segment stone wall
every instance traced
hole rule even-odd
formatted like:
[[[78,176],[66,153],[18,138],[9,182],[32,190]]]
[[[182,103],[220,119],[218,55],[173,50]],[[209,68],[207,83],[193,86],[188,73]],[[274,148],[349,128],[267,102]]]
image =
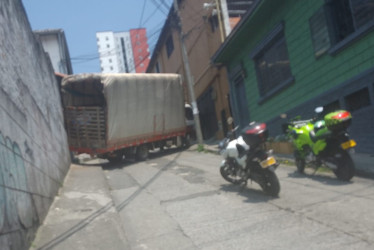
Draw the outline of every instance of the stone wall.
[[[30,245],[38,227],[43,221],[54,198],[63,182],[65,176],[70,165],[70,158],[65,130],[63,124],[63,117],[57,85],[52,66],[41,45],[35,40],[23,6],[21,0],[0,0],[0,146],[0,243],[1,249],[27,249]]]

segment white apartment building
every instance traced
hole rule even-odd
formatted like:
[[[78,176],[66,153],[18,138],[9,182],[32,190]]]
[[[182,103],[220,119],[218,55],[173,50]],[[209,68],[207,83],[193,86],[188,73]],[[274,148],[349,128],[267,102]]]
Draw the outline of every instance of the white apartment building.
[[[130,32],[114,32],[108,31],[106,32],[96,32],[97,43],[100,60],[101,72],[104,73],[136,73],[132,46]]]

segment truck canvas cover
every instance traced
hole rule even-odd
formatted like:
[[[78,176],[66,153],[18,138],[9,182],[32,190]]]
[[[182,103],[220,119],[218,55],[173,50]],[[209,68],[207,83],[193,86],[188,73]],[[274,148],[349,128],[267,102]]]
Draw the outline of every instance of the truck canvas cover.
[[[154,137],[185,130],[184,97],[180,76],[176,74],[80,74],[65,77],[62,82],[62,95],[69,140],[72,147],[89,147],[100,148],[120,145],[126,143],[134,143]],[[85,125],[91,128],[89,132],[83,130]],[[98,138],[94,138],[96,129],[97,134],[102,134]],[[89,134],[83,137],[82,133]]]

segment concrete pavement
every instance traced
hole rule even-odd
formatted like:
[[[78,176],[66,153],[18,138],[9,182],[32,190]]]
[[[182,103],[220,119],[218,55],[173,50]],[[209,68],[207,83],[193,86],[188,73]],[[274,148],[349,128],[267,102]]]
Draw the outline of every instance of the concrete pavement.
[[[118,187],[118,191],[113,189],[108,184],[116,178],[121,178],[121,181],[116,181],[121,185],[131,185],[133,180],[122,181],[125,176],[113,175],[108,179],[101,167],[101,162],[95,160],[86,162],[85,166],[77,165],[72,165],[65,179],[64,185],[55,199],[43,224],[39,229],[36,237],[30,249],[102,249],[131,249],[130,245],[134,243],[128,238],[129,232],[125,233],[123,217],[126,216],[121,215],[121,208],[127,206],[126,199],[125,202],[117,197],[127,196],[120,190],[124,187]],[[144,232],[145,228],[150,228],[158,235],[168,228],[176,228],[172,221],[166,221],[164,225],[160,225],[151,218],[146,218],[147,223],[147,227],[139,225],[137,235],[150,234],[150,230]],[[204,145],[204,150],[209,152],[218,153],[218,149],[215,142]],[[152,197],[147,192],[140,195],[148,197],[149,204],[144,204],[145,208],[152,205]],[[174,235],[180,242],[185,239],[182,232],[177,231],[178,233]],[[279,159],[293,160],[287,155],[278,155]],[[360,158],[363,163],[370,163],[370,158]],[[197,145],[192,145],[189,151],[197,151]],[[184,242],[185,246],[190,246],[194,248],[189,242]],[[163,216],[163,210],[158,211],[160,216]],[[133,187],[126,187],[127,190],[131,191]],[[133,194],[127,194],[130,200]],[[132,217],[125,217],[130,221]],[[142,206],[138,204],[137,209]],[[137,210],[132,211],[136,214]],[[162,250],[162,241],[160,247]]]
[[[107,179],[101,165],[107,161],[98,159],[91,159],[89,155],[83,154],[78,156],[76,160],[85,165],[72,164],[63,185],[50,208],[48,214],[43,223],[39,228],[36,236],[29,250],[40,250],[53,249],[57,250],[76,249],[88,249],[92,250],[97,249],[125,250],[130,249],[129,241],[126,237],[120,214],[121,208],[124,204],[116,204],[116,190],[111,190],[108,184],[116,178],[121,178],[124,176],[114,176],[110,179]],[[212,143],[204,145],[205,150],[216,153],[218,148]],[[192,151],[197,151],[197,145],[195,143],[187,150]],[[122,185],[129,185],[130,181],[122,181]],[[162,227],[157,229],[162,231]],[[151,228],[149,224],[147,229]],[[142,228],[140,224],[138,228]]]
[[[55,199],[43,224],[39,229],[36,237],[30,249],[112,249],[117,250],[130,249],[126,244],[127,240],[124,233],[119,215],[114,205],[106,179],[102,169],[99,165],[87,166],[71,165],[70,169],[64,181],[64,185],[60,190],[59,195]]]

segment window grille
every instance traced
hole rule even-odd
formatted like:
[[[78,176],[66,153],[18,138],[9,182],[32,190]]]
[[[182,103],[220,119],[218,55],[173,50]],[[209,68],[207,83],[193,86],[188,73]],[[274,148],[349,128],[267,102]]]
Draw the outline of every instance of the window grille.
[[[352,112],[358,110],[362,108],[370,105],[370,100],[369,91],[367,87],[366,87],[351,94],[345,97],[345,101],[347,106],[347,109]]]
[[[374,28],[374,0],[327,0],[325,5],[316,12],[310,19],[310,27],[313,44],[316,57],[321,55],[330,49],[329,52],[333,54],[338,52],[359,37],[361,37]]]
[[[293,82],[293,77],[291,71],[290,64],[286,42],[284,35],[284,24],[281,23],[266,36],[263,40],[254,50],[251,55],[255,63],[259,92],[262,99],[268,98]]]

